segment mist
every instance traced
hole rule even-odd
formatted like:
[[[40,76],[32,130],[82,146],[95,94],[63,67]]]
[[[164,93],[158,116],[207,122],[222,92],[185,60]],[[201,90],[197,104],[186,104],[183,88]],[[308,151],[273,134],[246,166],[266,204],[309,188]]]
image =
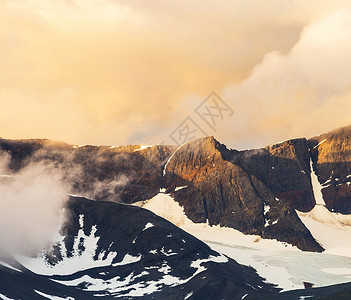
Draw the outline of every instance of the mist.
[[[9,160],[9,155],[2,153],[0,157],[0,198],[0,250],[2,254],[6,253],[11,254],[19,253],[24,254],[30,254],[39,250],[51,242],[64,220],[63,208],[68,197],[60,182],[61,178],[61,172],[49,165],[31,163],[19,172],[15,174],[11,174],[7,167]]]

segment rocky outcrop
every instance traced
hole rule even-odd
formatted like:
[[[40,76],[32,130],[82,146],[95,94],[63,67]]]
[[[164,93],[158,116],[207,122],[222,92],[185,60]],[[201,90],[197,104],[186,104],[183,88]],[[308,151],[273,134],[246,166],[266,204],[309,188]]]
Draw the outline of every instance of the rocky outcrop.
[[[207,222],[211,225],[220,225],[236,229],[247,234],[255,234],[267,238],[277,239],[294,245],[303,250],[314,251],[322,251],[323,249],[313,238],[307,228],[303,225],[290,202],[283,198],[278,198],[274,192],[281,186],[277,185],[275,190],[270,187],[251,173],[245,170],[233,161],[243,162],[243,154],[237,151],[231,151],[211,137],[186,144],[179,148],[167,165],[164,181],[165,186],[184,209],[187,216],[194,222]],[[177,186],[187,186],[187,188],[175,191]],[[262,165],[270,168],[271,165],[267,166],[263,160]],[[308,173],[308,162],[304,166]],[[311,183],[308,189],[311,193]],[[279,172],[280,166],[276,163]],[[285,177],[279,182],[284,182]],[[274,180],[270,183],[273,185]]]
[[[312,190],[310,171],[310,158],[308,144],[306,139],[293,139],[269,146],[265,148],[243,151],[234,157],[233,162],[239,165],[249,173],[254,175],[265,184],[273,192],[275,196],[288,203],[295,209],[306,212],[314,208],[315,202]]]
[[[310,149],[314,168],[319,181],[323,187],[322,192],[324,200],[328,209],[332,211],[348,214],[351,214],[351,126],[347,126],[310,139],[309,140]]]

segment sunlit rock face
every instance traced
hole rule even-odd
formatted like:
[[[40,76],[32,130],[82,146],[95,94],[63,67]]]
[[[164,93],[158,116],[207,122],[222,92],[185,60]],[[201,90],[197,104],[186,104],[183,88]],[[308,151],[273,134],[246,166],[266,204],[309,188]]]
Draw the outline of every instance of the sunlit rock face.
[[[321,135],[310,139],[309,140],[311,151],[311,155],[319,182],[322,184],[322,192],[325,203],[329,210],[346,214],[351,214],[351,126],[347,126]]]

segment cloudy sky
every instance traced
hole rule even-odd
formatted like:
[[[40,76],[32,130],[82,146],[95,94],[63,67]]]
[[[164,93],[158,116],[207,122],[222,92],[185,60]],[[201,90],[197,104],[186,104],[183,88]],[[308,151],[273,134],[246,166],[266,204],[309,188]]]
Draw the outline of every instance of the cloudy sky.
[[[188,116],[206,133],[235,148],[246,148],[262,146],[293,137],[305,136],[309,137],[351,123],[351,1],[299,0],[268,0],[216,0],[167,0],[0,0],[0,135],[4,138],[50,138],[76,144],[148,144],[168,142],[170,135]],[[194,111],[212,91],[216,92],[233,112],[232,116],[225,116],[210,128]]]

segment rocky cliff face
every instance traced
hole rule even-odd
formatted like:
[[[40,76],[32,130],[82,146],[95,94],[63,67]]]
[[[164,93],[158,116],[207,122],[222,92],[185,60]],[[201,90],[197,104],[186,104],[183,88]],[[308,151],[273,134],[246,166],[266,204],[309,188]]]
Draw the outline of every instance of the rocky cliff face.
[[[306,212],[314,208],[315,202],[311,180],[310,162],[312,158],[314,168],[319,180],[324,185],[323,194],[327,207],[331,210],[346,213],[351,213],[351,128],[347,127],[309,140],[303,138],[286,141],[260,149],[242,151],[230,150],[211,137],[200,139],[181,146],[155,146],[144,148],[138,145],[116,147],[100,146],[74,146],[59,142],[44,140],[0,140],[0,151],[10,154],[9,172],[16,173],[29,164],[38,162],[51,165],[63,173],[62,181],[70,193],[82,195],[90,198],[131,204],[135,202],[149,199],[155,196],[164,187],[184,209],[188,218],[195,222],[208,222],[213,225],[218,224],[236,229],[248,234],[256,234],[266,238],[272,238],[295,245],[303,250],[322,251],[322,247],[316,242],[296,214],[295,209]],[[187,188],[175,189],[182,186]]]
[[[272,180],[265,172],[269,173],[272,166],[269,162],[269,158],[274,162],[278,172],[283,170],[286,165],[286,160],[280,165],[278,159],[272,158],[269,150],[275,153],[276,148],[263,149],[252,153],[233,151],[229,150],[211,137],[198,140],[192,143],[184,145],[176,152],[167,166],[164,180],[165,186],[173,196],[184,208],[186,214],[193,222],[207,222],[211,225],[219,225],[233,228],[248,234],[256,234],[266,238],[276,239],[295,245],[304,250],[315,251],[322,251],[323,249],[313,238],[308,230],[300,221],[289,198],[282,197],[281,188],[287,180],[286,174],[281,180],[277,174]],[[296,175],[309,189],[309,196],[314,200],[307,174],[301,174],[301,164],[298,160],[293,163],[287,162],[297,168],[286,169],[292,176]],[[309,168],[307,160],[303,166],[308,174]],[[175,191],[176,186],[187,186],[187,188]],[[244,170],[236,161],[245,166],[247,170]],[[262,175],[262,181],[255,174]],[[257,167],[253,168],[256,161]],[[257,172],[250,172],[253,169]]]
[[[234,157],[233,161],[248,172],[254,175],[271,189],[275,196],[290,204],[295,209],[305,212],[309,211],[314,207],[315,202],[312,190],[310,172],[310,158],[308,144],[306,139],[294,139],[266,147],[266,148],[243,151]]]
[[[328,209],[332,211],[348,214],[351,214],[351,126],[341,128],[319,136],[309,139],[309,143],[314,167],[319,181],[323,187],[322,191],[324,200]]]

